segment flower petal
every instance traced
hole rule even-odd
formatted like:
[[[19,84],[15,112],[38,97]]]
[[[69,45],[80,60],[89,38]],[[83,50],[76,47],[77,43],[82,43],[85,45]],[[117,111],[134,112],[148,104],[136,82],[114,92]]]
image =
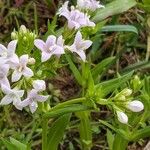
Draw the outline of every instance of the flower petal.
[[[89,40],[86,40],[82,42],[83,50],[85,50],[89,48],[92,44],[93,42]]]
[[[31,113],[33,113],[37,110],[38,106],[37,102],[35,102],[33,101],[29,106]]]
[[[48,60],[48,58],[49,60],[52,55],[52,53],[50,53],[42,52],[42,56],[41,61],[44,62]]]
[[[23,55],[21,56],[19,61],[21,66],[26,66],[28,62],[29,56],[27,55]]]
[[[10,87],[6,86],[5,84],[1,84],[1,89],[3,93],[8,95],[8,94],[12,93],[12,89],[11,91]]]
[[[86,57],[85,52],[83,51],[76,51],[76,52],[85,63]]]
[[[77,44],[81,42],[82,40],[82,35],[80,31],[78,31],[75,37],[74,43]]]
[[[35,39],[37,40],[34,40],[34,44],[39,50],[44,51],[45,49],[45,42],[39,39]]]
[[[17,44],[17,40],[14,40],[9,43],[7,49],[8,47],[8,57],[14,56],[13,55],[15,52]]]
[[[54,35],[50,35],[50,37],[49,35],[46,41],[46,47],[48,50],[51,46],[55,45],[56,41],[56,37]]]
[[[32,70],[30,68],[26,67],[25,68],[23,71],[23,74],[24,76],[29,78],[33,76],[34,75]]]
[[[46,85],[44,80],[35,80],[35,82],[34,80],[32,84],[34,88],[35,89],[38,91],[44,91],[46,89]]]
[[[23,108],[28,106],[28,104],[29,106],[32,101],[28,98],[22,101],[21,102],[20,104]]]
[[[17,72],[19,71],[15,70],[12,75],[12,79],[11,77],[12,82],[18,82],[16,81],[20,80],[21,76],[22,76],[22,72]]]
[[[7,54],[7,49],[4,45],[0,44],[0,56],[2,56],[3,57],[6,52]]]
[[[11,96],[9,95],[5,95],[7,96],[4,96],[0,103],[0,105],[7,105],[11,103],[13,101]]]
[[[3,85],[4,85],[10,89],[10,84],[8,79],[6,78],[8,77],[4,77],[4,78],[0,80],[0,84]]]
[[[37,101],[40,102],[44,102],[49,98],[49,94],[48,96],[41,95],[37,95],[36,98]]]

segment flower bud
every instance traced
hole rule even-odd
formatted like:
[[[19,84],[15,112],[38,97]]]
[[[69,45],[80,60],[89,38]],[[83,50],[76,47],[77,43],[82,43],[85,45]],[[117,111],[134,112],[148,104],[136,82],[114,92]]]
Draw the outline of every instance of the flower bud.
[[[17,34],[14,32],[12,32],[11,35],[11,39],[14,39],[12,40],[17,39]]]
[[[126,100],[126,97],[123,95],[119,95],[121,96],[118,96],[117,100],[124,101]]]
[[[33,58],[29,58],[28,63],[28,64],[32,65],[35,64],[35,59]]]
[[[135,100],[131,102],[128,102],[126,107],[130,110],[134,112],[139,112],[143,110],[144,108],[144,107],[143,103],[137,100]]]
[[[46,89],[46,85],[44,80],[35,80],[34,82],[33,80],[33,85],[34,89],[38,90],[39,91],[44,91]]]
[[[127,124],[128,122],[128,117],[124,112],[118,111],[117,110],[117,115],[119,122],[124,123],[122,124]]]
[[[25,41],[28,39],[24,36],[23,39]]]
[[[132,94],[132,90],[130,89],[124,89],[122,92],[122,94],[126,97],[131,95]]]
[[[20,30],[20,32],[24,34],[27,33],[27,28],[23,25],[21,25]]]

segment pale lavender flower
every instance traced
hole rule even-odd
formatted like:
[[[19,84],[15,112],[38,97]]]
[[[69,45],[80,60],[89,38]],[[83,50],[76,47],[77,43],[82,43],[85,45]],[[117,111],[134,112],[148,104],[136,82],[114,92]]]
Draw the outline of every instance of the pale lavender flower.
[[[61,36],[57,38],[53,35],[51,35],[47,38],[46,42],[43,41],[39,39],[37,39],[34,41],[34,45],[39,49],[41,50],[42,54],[42,56],[41,61],[44,62],[51,58],[52,55],[55,55],[59,57],[63,54],[65,53],[64,50],[64,45],[63,47],[64,41],[62,36]]]
[[[15,52],[17,44],[17,40],[14,40],[12,41],[8,44],[7,49],[4,45],[0,44],[0,56],[8,60],[12,58],[15,54]]]
[[[28,94],[27,98],[25,100],[21,102],[21,107],[23,108],[27,106],[29,106],[31,113],[33,113],[37,110],[38,106],[38,102],[45,102],[48,98],[50,96],[39,95],[37,90],[36,89],[32,89]]]
[[[78,31],[75,37],[74,43],[70,46],[66,46],[66,48],[67,48],[72,52],[74,52],[78,54],[83,61],[87,60],[86,59],[86,57],[85,50],[87,49],[92,45],[92,41],[88,40],[86,40],[82,39],[82,35],[80,31]]]
[[[32,77],[33,75],[33,71],[29,68],[27,66],[29,58],[28,55],[22,55],[19,59],[18,56],[14,57],[14,59],[12,61],[11,67],[14,71],[12,75],[12,82],[16,82],[17,81],[23,76],[27,77],[28,78]]]
[[[94,0],[77,0],[77,7],[82,9],[86,9],[89,10],[94,11],[99,8],[104,8],[104,6],[99,3],[101,2]]]
[[[32,84],[34,89],[38,91],[44,91],[46,89],[46,85],[44,80],[34,80]]]
[[[17,109],[21,110],[23,108],[20,106],[21,100],[21,96],[22,98],[24,94],[24,90],[12,89],[11,89],[8,87],[2,84],[1,87],[2,90],[4,94],[6,94],[3,98],[0,103],[0,105],[7,105],[11,103],[13,103],[13,104]]]
[[[64,3],[64,4],[59,10],[57,14],[59,14],[59,16],[64,16],[68,21],[68,28],[73,29],[73,28],[78,29],[81,27],[87,27],[85,26],[95,27],[95,23],[91,21],[90,22],[90,17],[86,14],[82,12],[77,9],[75,9],[72,5],[71,10],[70,12],[68,9],[68,4],[69,2],[68,1]]]

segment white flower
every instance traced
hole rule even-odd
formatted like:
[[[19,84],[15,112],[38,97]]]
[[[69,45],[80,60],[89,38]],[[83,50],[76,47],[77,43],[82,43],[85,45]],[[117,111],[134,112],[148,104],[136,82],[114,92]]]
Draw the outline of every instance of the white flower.
[[[92,41],[88,40],[86,40],[82,39],[82,35],[80,31],[78,31],[75,37],[74,43],[70,46],[66,46],[66,48],[67,48],[72,52],[74,52],[78,54],[83,61],[87,60],[86,59],[85,50],[89,48],[92,44]]]
[[[84,27],[89,26],[94,27],[95,25],[95,23],[91,21],[90,20],[89,18],[91,17],[87,16],[88,15],[82,12],[77,9],[75,9],[72,5],[71,10],[70,12],[68,9],[68,4],[69,2],[68,1],[64,3],[64,4],[59,10],[57,14],[59,14],[59,16],[64,16],[68,21],[68,27],[71,29],[76,28],[74,29],[79,29],[80,27]]]
[[[64,46],[63,48],[64,41],[62,37],[63,36],[61,36],[57,38],[53,35],[51,35],[47,38],[46,42],[42,41],[43,40],[37,39],[35,40],[34,43],[37,48],[41,50],[42,54],[42,56],[41,61],[44,62],[51,58],[52,55],[58,55],[56,56],[61,57],[59,56],[65,53],[64,50]]]
[[[139,112],[143,110],[144,108],[144,107],[143,103],[137,100],[133,100],[135,101],[128,102],[126,107],[130,110],[134,112]]]
[[[6,96],[4,96],[0,103],[0,105],[7,105],[11,103],[13,103],[13,104],[17,109],[21,110],[20,102],[21,104],[21,98],[24,94],[24,90],[12,89],[11,89],[6,86],[2,84],[1,87],[2,90],[5,95],[6,93]]]
[[[33,86],[35,90],[40,91],[44,91],[46,89],[46,85],[44,80],[36,80],[34,81],[33,82]]]
[[[9,71],[9,65],[4,63],[6,62],[4,60],[3,62],[0,58],[0,86],[2,84],[8,87],[10,87],[10,84],[8,78],[7,80],[7,76]]]
[[[17,40],[15,40],[11,41],[8,45],[7,48],[1,44],[0,45],[0,56],[6,59],[11,59],[15,54],[15,52],[17,44]]]
[[[127,124],[128,122],[128,116],[123,112],[119,111],[115,112],[117,113],[117,117],[119,121],[120,122],[124,124]]]
[[[77,0],[77,7],[81,8],[82,9],[87,9],[93,11],[94,11],[99,8],[104,8],[104,6],[99,3],[101,2],[94,0]]]
[[[31,113],[34,113],[36,110],[38,106],[38,103],[36,102],[45,102],[48,98],[50,96],[39,95],[37,90],[33,89],[28,93],[28,96],[25,100],[21,102],[21,106],[22,108],[28,106],[29,106]]]
[[[29,57],[27,56],[29,55],[22,55],[19,59],[18,56],[14,57],[14,59],[12,61],[11,67],[14,71],[12,75],[12,82],[14,82],[18,81],[21,77],[22,75],[28,78],[32,77],[33,75],[33,71],[29,68],[27,66]]]

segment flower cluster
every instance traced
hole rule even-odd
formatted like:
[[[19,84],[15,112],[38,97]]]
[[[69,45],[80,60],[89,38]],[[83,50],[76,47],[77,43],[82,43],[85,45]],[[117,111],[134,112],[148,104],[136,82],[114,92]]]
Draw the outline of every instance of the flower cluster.
[[[99,4],[100,3],[95,0],[79,0],[77,1],[77,5],[76,7],[72,6],[71,7],[69,11],[68,6],[69,1],[68,3],[68,1],[64,3],[64,5],[60,8],[58,12],[59,16],[63,16],[67,19],[68,23],[68,28],[71,29],[77,29],[88,26],[90,27],[94,27],[95,25],[95,23],[91,21],[90,20],[90,16],[87,14],[81,11],[83,9],[87,9],[93,11],[94,11],[98,8],[102,8],[103,6]]]
[[[57,55],[55,56],[59,57],[63,54],[65,53],[65,49],[69,50],[73,53],[74,52],[78,54],[83,61],[87,60],[86,59],[85,50],[89,48],[92,44],[92,41],[88,40],[84,40],[82,37],[82,35],[80,31],[78,31],[75,37],[74,42],[71,46],[65,45],[64,44],[64,40],[62,36],[61,36],[57,38],[55,37],[57,36],[52,35],[48,36],[47,40],[46,41],[46,42],[43,41],[39,39],[36,39],[34,42],[35,46],[40,50],[41,50],[42,54],[41,61],[44,62],[50,59],[52,55]]]
[[[28,97],[28,98],[22,101],[21,99],[23,96],[25,92],[24,90],[20,90],[19,87],[20,86],[15,86],[12,90],[11,85],[12,82],[13,85],[14,81],[16,83],[20,80],[22,76],[26,78],[31,78],[34,74],[32,70],[28,67],[28,64],[32,64],[34,60],[34,58],[29,58],[28,54],[18,57],[16,53],[15,53],[17,45],[17,40],[14,40],[10,42],[7,47],[6,47],[1,44],[0,45],[0,82],[1,90],[5,95],[2,99],[0,103],[0,105],[7,105],[11,103],[13,103],[13,104],[17,109],[22,110],[24,107],[29,106],[32,113],[37,109],[37,101],[40,102],[45,102],[43,101],[47,100],[48,96],[39,95],[39,92],[45,90],[45,82],[42,80],[37,80],[33,81],[33,89],[29,92]],[[10,76],[11,74],[11,82],[8,80],[8,76]],[[28,103],[27,101],[28,99]]]
[[[120,92],[120,93],[115,96],[116,102],[115,109],[116,111],[117,117],[120,122],[124,124],[127,124],[128,122],[128,117],[123,110],[124,109],[125,111],[126,109],[131,111],[134,112],[139,112],[143,110],[144,108],[144,106],[142,102],[138,100],[132,100],[128,99],[131,95],[132,94],[132,90],[130,89],[124,89],[124,90]],[[118,107],[123,107],[123,109],[121,109]],[[119,106],[116,107],[116,105],[117,105]],[[119,100],[119,104],[118,102]]]

